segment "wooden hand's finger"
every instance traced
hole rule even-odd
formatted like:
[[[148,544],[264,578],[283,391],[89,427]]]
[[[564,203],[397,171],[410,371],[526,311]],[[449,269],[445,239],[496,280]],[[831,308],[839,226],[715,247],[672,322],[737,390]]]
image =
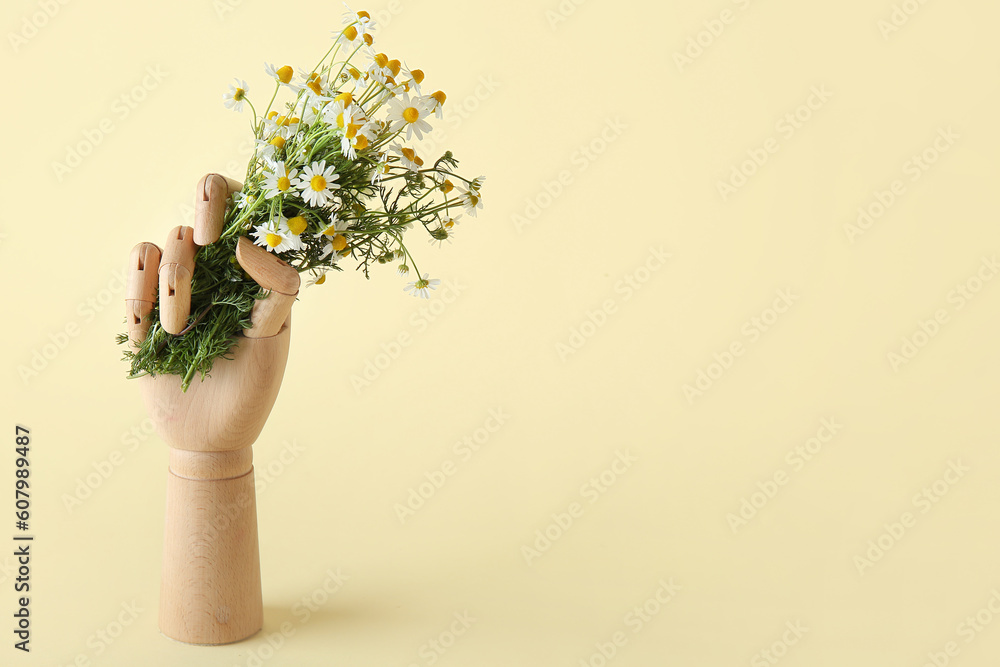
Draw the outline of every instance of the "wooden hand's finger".
[[[213,243],[219,239],[222,229],[228,201],[231,194],[242,190],[242,183],[218,174],[207,174],[197,184],[195,198],[194,242],[198,245],[203,246]]]
[[[156,302],[157,281],[161,252],[159,247],[151,243],[140,243],[131,250],[127,272],[126,303],[127,332],[133,351],[137,350],[146,337],[150,324],[148,317]]]
[[[170,334],[178,334],[186,327],[190,311],[191,281],[194,269],[194,259],[196,248],[193,238],[193,228],[185,226],[179,226],[171,230],[161,256],[159,267],[159,297],[160,319],[164,329]]]
[[[236,257],[243,269],[262,287],[270,291],[267,298],[256,301],[251,315],[252,327],[243,331],[245,336],[253,338],[262,338],[275,335],[279,331],[289,315],[300,286],[300,279],[297,271],[288,264],[259,246],[254,245],[248,237],[241,237],[238,241],[236,249]]]

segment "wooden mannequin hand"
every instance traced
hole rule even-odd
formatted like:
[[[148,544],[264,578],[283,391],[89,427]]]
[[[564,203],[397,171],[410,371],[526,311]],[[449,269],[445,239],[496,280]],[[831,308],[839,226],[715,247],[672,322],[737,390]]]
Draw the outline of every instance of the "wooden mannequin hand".
[[[290,336],[290,312],[299,288],[299,274],[289,265],[242,236],[237,243],[236,257],[245,272],[271,294],[255,303],[251,316],[252,326],[239,335],[239,342],[230,352],[232,359],[216,359],[210,376],[203,381],[194,380],[186,392],[181,391],[180,375],[145,376],[139,379],[146,407],[161,436],[174,449],[208,452],[231,451],[251,446],[261,431],[277,395],[287,358]],[[150,323],[148,316],[158,298],[160,321],[167,333],[178,334],[188,325],[191,283],[197,246],[215,242],[220,236],[229,196],[242,188],[242,184],[214,173],[203,177],[196,188],[195,228],[180,226],[171,230],[163,250],[151,243],[139,243],[131,253],[127,275],[126,309],[129,335],[133,349],[145,339]]]

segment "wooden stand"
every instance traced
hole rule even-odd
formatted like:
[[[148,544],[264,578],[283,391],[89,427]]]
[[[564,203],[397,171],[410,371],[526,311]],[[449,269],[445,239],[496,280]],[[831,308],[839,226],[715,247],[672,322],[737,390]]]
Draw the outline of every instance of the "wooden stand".
[[[198,644],[222,644],[241,640],[259,631],[263,623],[259,554],[253,470],[250,447],[231,452],[209,453],[172,450],[167,485],[159,626],[164,635],[184,642]],[[206,477],[191,477],[187,475],[210,475]],[[238,475],[225,477],[230,471]]]
[[[287,321],[277,334],[264,338],[242,337],[230,360],[218,360],[208,381],[193,380],[187,392],[180,392],[180,376],[141,378],[144,400],[161,436],[171,446],[168,476],[159,619],[160,630],[168,637],[191,644],[222,644],[240,641],[261,629],[263,617],[255,494],[251,447],[264,425],[279,388],[288,352],[290,329]]]

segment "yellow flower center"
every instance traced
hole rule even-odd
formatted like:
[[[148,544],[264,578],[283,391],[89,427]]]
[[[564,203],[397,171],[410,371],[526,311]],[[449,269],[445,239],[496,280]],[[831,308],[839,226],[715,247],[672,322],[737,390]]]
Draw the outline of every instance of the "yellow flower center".
[[[424,162],[419,156],[415,156],[413,160],[414,163],[418,166],[423,166]]]
[[[358,150],[362,150],[368,146],[369,142],[365,135],[358,135],[355,142],[354,147]]]
[[[477,206],[480,199],[480,197],[476,195],[471,192],[469,192],[467,196],[468,196],[471,205],[473,206]]]
[[[276,183],[277,187],[280,191],[287,191],[290,187],[290,179],[286,176],[282,176],[278,178]]]
[[[409,161],[413,161],[416,156],[414,149],[404,147],[401,151],[402,155]]]
[[[278,115],[278,112],[274,111],[272,111],[267,114],[267,119],[271,120],[275,119]]]
[[[363,40],[365,41],[366,45],[371,46],[373,43],[373,37],[369,34],[367,33],[363,35]]]
[[[335,102],[341,102],[345,108],[350,105],[353,101],[353,95],[349,92],[345,92],[336,96],[334,99]]]
[[[370,14],[366,11],[361,10],[363,11],[358,11],[357,14],[359,18],[369,19],[370,21]]]
[[[358,80],[361,78],[361,72],[352,66],[348,66],[347,69],[349,74],[353,79]]]
[[[405,122],[413,124],[419,120],[419,111],[414,107],[407,107],[402,113],[402,117]]]
[[[322,94],[322,89],[318,78],[311,80],[306,86],[311,89],[315,94],[320,95]]]
[[[361,127],[361,125],[353,124],[348,124],[346,129],[345,136],[349,139],[353,139],[356,135],[358,131]]]
[[[316,175],[311,178],[310,183],[310,187],[315,191],[319,192],[325,190],[327,186],[327,182],[323,175]]]
[[[430,96],[437,101],[439,105],[443,105],[446,100],[446,94],[442,91],[438,90]]]
[[[454,220],[450,219],[448,219],[444,224],[445,228],[451,229],[454,225]]]
[[[396,59],[388,61],[387,65],[391,71],[394,77],[398,75],[400,71],[401,65],[400,61]]]
[[[333,249],[338,252],[344,249],[347,245],[347,241],[346,237],[341,234],[336,234],[331,241]]]
[[[305,218],[301,216],[296,216],[288,220],[287,224],[290,231],[296,235],[300,235],[307,227],[307,222]]]
[[[352,25],[344,29],[343,33],[347,40],[352,41],[356,39],[358,34],[357,29]]]
[[[242,101],[245,97],[245,90],[241,88],[237,88],[234,94],[233,99],[236,101]]]
[[[441,187],[444,193],[446,194],[450,192],[454,189],[454,184],[450,180],[446,179]]]
[[[375,55],[374,62],[379,66],[377,67],[383,68],[387,65],[389,61],[387,57],[384,53],[379,53]]]
[[[285,144],[285,139],[280,136],[275,136],[269,143],[279,149],[283,148]]]
[[[415,81],[418,85],[422,82],[425,76],[423,71],[418,69],[409,70],[413,81]]]
[[[292,67],[287,65],[278,69],[277,72],[278,78],[281,82],[286,84],[290,82],[293,76],[294,72]]]
[[[327,275],[323,274],[315,280],[314,284],[316,285],[320,285],[324,283],[325,283],[326,277],[326,276]]]
[[[276,234],[268,233],[265,238],[267,245],[273,248],[279,246],[282,242],[282,237]]]

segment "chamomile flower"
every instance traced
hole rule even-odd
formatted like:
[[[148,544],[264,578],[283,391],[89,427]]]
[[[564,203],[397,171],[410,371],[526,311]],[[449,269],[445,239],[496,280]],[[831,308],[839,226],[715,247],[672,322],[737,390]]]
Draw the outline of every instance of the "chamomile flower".
[[[323,118],[326,123],[333,125],[342,130],[349,124],[355,121],[356,116],[361,117],[361,110],[353,104],[353,96],[349,93],[342,93],[337,96],[323,108]]]
[[[447,228],[443,225],[442,225],[430,231],[431,238],[427,241],[432,245],[437,244],[440,248],[446,241],[450,244],[455,233],[453,229]]]
[[[478,209],[483,209],[483,204],[482,197],[478,189],[470,186],[468,189],[460,188],[459,203],[463,206],[466,213],[473,217],[476,217]]]
[[[401,276],[406,276],[409,272],[409,268],[404,262],[397,267],[397,273]]]
[[[363,73],[352,65],[347,65],[343,74],[346,78],[346,83],[353,83],[356,91],[360,91],[364,89],[367,84],[365,81]]]
[[[424,72],[419,69],[411,69],[404,67],[403,72],[406,77],[405,84],[407,88],[407,92],[411,89],[415,91],[418,96],[421,95],[420,85],[424,79]]]
[[[299,215],[287,220],[287,226],[290,232],[296,236],[301,238],[301,234],[308,228],[308,222],[305,217]]]
[[[270,199],[278,195],[284,194],[292,191],[299,186],[298,171],[294,169],[287,168],[284,161],[279,161],[273,164],[273,168],[269,171],[265,173],[265,178],[263,186],[265,199]]]
[[[421,98],[413,98],[408,94],[404,94],[402,99],[390,99],[387,104],[391,131],[396,132],[405,128],[406,132],[406,139],[410,139],[414,133],[419,141],[422,137],[422,133],[431,131],[431,125],[424,119],[429,113],[429,109]]]
[[[255,140],[256,150],[259,155],[266,159],[272,159],[276,152],[284,148],[286,141],[283,137],[278,136],[268,140],[263,140],[261,139]]]
[[[288,226],[288,219],[280,215],[277,217],[257,226],[251,234],[256,239],[255,244],[264,247],[270,252],[279,253],[291,250],[299,250],[305,247],[299,236],[292,233]]]
[[[286,140],[294,136],[299,128],[300,120],[298,117],[290,117],[283,115],[279,115],[272,110],[264,120],[264,134],[269,137],[280,136]]]
[[[331,224],[321,232],[315,236],[323,238],[325,244],[320,259],[324,259],[332,254],[335,261],[340,258],[339,253],[347,248],[348,242],[346,236],[348,224],[346,221],[339,220],[335,212],[331,217]]]
[[[445,216],[441,218],[441,226],[451,231],[455,226],[459,224],[462,216],[460,213],[457,217]]]
[[[242,209],[253,203],[254,198],[245,193],[241,191],[234,194],[237,209]]]
[[[249,88],[245,80],[235,79],[235,85],[230,84],[228,92],[224,93],[224,104],[226,108],[234,110],[238,112],[242,112],[243,108]]]
[[[307,288],[316,285],[320,285],[325,283],[326,277],[326,272],[321,273],[307,284]]]
[[[442,91],[438,90],[430,95],[423,98],[421,98],[427,106],[430,111],[435,113],[435,117],[439,119],[443,118],[443,105],[447,98],[446,94]]]
[[[404,147],[393,147],[399,155],[399,164],[410,171],[417,171],[422,167],[424,163],[423,159],[418,156],[412,148]]]
[[[383,152],[379,154],[376,164],[374,165],[371,179],[371,183],[381,182],[382,178],[389,172],[388,153]]]
[[[281,85],[289,85],[294,75],[294,71],[292,67],[288,65],[277,68],[273,64],[265,62],[265,72],[274,79]]]
[[[343,15],[343,23],[346,25],[352,25],[357,28],[360,33],[365,34],[372,32],[377,27],[375,22],[367,11],[361,11],[355,12],[345,3],[343,3],[347,10]]]
[[[349,226],[348,222],[339,218],[338,214],[335,211],[330,217],[330,224],[315,236],[323,236],[330,238],[342,232],[346,232]]]
[[[440,283],[439,279],[428,279],[428,273],[424,273],[420,279],[410,282],[404,287],[404,291],[410,292],[413,296],[425,299],[429,299],[429,290],[435,290]]]
[[[322,74],[317,72],[313,72],[306,74],[304,70],[299,70],[303,72],[299,82],[294,84],[290,84],[290,87],[297,92],[304,92],[305,99],[303,103],[306,105],[318,105],[326,102],[332,99],[327,93],[329,89],[329,82],[326,74]]]
[[[374,54],[369,54],[369,58],[370,62],[367,66],[367,73],[371,80],[384,84],[387,78],[392,75],[388,66],[389,60],[387,56],[383,53],[378,53]],[[370,80],[369,85],[372,85]]]
[[[368,147],[370,139],[368,135],[364,130],[370,123],[363,124],[357,123],[349,123],[344,129],[344,133],[341,140],[341,153],[348,159],[353,160],[357,158],[356,150],[362,150]]]
[[[323,206],[333,199],[333,194],[332,190],[339,189],[340,185],[335,182],[339,177],[333,165],[327,167],[325,159],[312,163],[303,169],[300,180],[301,196],[306,202],[315,207]]]
[[[363,37],[363,33],[354,25],[348,25],[336,34],[336,41],[344,49],[352,51],[365,44]]]

